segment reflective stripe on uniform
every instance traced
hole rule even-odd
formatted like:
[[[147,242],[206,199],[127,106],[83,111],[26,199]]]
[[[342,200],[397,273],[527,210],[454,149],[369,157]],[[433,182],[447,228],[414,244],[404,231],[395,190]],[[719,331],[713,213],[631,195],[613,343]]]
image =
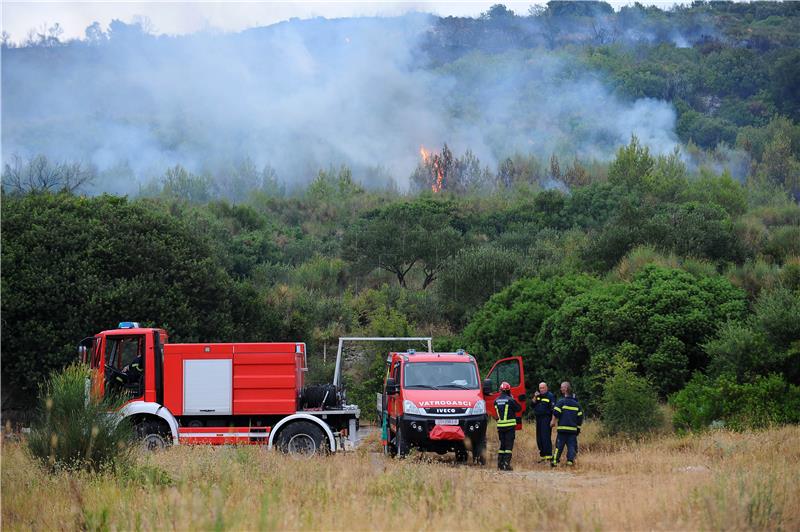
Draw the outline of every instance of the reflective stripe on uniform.
[[[577,431],[577,427],[565,426],[557,426],[557,430],[558,430]]]
[[[508,411],[510,406],[507,402],[504,409],[503,416],[498,420],[497,425],[499,427],[507,427],[516,425],[516,419],[508,419]]]
[[[581,416],[583,415],[583,412],[581,411],[576,415]]]
[[[554,406],[554,410],[559,412],[560,413],[562,412],[561,407],[556,406],[555,408]]]
[[[546,398],[539,398],[539,400],[543,402],[548,402],[549,404],[550,400]]]
[[[563,406],[563,409],[575,411],[579,411],[580,410],[578,407],[566,406],[567,405]]]
[[[510,454],[513,452],[510,450],[498,450],[498,454]]]

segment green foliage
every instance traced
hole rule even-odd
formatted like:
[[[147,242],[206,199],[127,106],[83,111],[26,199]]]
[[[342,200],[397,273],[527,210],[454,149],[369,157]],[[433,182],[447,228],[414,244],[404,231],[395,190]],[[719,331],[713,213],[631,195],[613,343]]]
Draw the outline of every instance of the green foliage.
[[[676,428],[684,430],[702,430],[721,422],[727,427],[736,430],[763,428],[771,425],[800,422],[800,387],[787,383],[780,375],[759,376],[751,382],[739,384],[732,376],[723,375],[714,379],[697,373],[684,389],[670,397],[670,403],[675,409],[673,421]]]
[[[408,202],[396,202],[362,216],[345,234],[343,246],[343,257],[357,264],[357,268],[366,273],[378,267],[394,274],[402,287],[407,286],[407,275],[417,264],[424,274],[422,289],[427,288],[449,264],[452,257],[463,245],[463,234],[454,227],[456,220],[452,203],[423,198]]]
[[[462,249],[452,259],[452,264],[443,270],[436,287],[437,296],[442,303],[451,323],[459,324],[493,295],[511,282],[522,261],[521,256],[504,248],[488,245]]]
[[[800,296],[797,292],[780,287],[775,289],[762,291],[754,305],[754,311],[745,322],[730,322],[721,328],[717,337],[710,341],[704,346],[711,359],[710,370],[711,375],[732,375],[740,382],[751,380],[757,376],[780,371],[792,384],[800,384],[800,328],[797,317],[800,312]]]
[[[609,167],[609,182],[616,186],[620,186],[630,190],[635,190],[643,187],[648,176],[653,168],[655,161],[649,152],[648,148],[640,144],[637,138],[633,136],[629,144],[619,148],[616,158]]]
[[[75,359],[75,347],[80,337],[114,327],[121,320],[138,319],[146,323],[166,327],[175,341],[264,339],[277,333],[277,320],[271,308],[260,304],[254,287],[235,281],[227,274],[207,237],[200,234],[181,217],[164,212],[155,204],[105,196],[88,199],[61,194],[57,195],[30,195],[18,198],[5,197],[2,211],[3,237],[3,383],[8,389],[31,393],[49,373]]]
[[[740,216],[747,211],[747,196],[745,188],[732,178],[728,172],[718,176],[704,172],[698,179],[689,181],[688,185],[682,193],[682,201],[695,201],[699,203],[709,203],[721,206],[731,216]]]
[[[703,342],[715,334],[717,324],[727,319],[741,317],[745,309],[744,294],[722,277],[695,276],[681,270],[651,266],[643,268],[630,283],[600,284],[585,293],[565,299],[562,305],[543,322],[537,340],[538,353],[548,357],[551,366],[573,374],[584,374],[593,355],[617,350],[624,343],[639,347],[634,352],[639,354],[631,359],[637,369],[658,385],[662,394],[679,389],[689,371],[707,366],[707,358],[701,347]]]
[[[642,436],[661,426],[663,422],[662,414],[658,406],[658,401],[656,392],[647,380],[637,375],[631,368],[632,364],[623,360],[618,360],[611,376],[606,382],[604,387],[601,412],[603,430],[610,435],[624,434],[631,436]]]
[[[128,400],[123,397],[115,397],[87,400],[89,372],[86,367],[73,364],[59,372],[52,374],[40,391],[38,412],[27,441],[31,454],[52,470],[85,469],[96,471],[107,468],[115,468],[128,463],[133,437],[133,428],[129,421],[110,414],[122,406]]]
[[[502,357],[519,355],[523,357],[527,370],[533,374],[544,365],[536,350],[536,337],[542,324],[562,303],[568,297],[583,293],[599,282],[590,276],[579,274],[546,279],[538,278],[522,279],[513,283],[495,295],[482,307],[476,313],[464,330],[463,336],[469,351],[483,365]]]
[[[162,180],[162,187],[161,194],[167,198],[183,199],[197,203],[205,202],[211,199],[213,186],[213,182],[210,176],[206,175],[198,176],[188,171],[180,165],[178,165],[167,170]]]

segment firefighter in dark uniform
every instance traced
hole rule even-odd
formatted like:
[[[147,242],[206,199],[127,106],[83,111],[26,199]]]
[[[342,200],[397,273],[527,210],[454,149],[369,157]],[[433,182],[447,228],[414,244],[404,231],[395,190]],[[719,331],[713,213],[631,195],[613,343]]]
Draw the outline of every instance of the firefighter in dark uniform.
[[[556,428],[557,432],[556,448],[552,458],[551,466],[556,467],[564,451],[565,445],[567,449],[567,465],[573,466],[578,450],[578,444],[577,439],[583,419],[583,412],[578,402],[573,395],[570,383],[565,381],[561,385],[562,398],[557,403],[553,409],[553,415],[551,426]]]
[[[123,378],[120,374],[115,377],[120,384],[135,384],[139,382],[143,372],[143,358],[140,353],[131,363],[125,366],[122,370]]]
[[[536,423],[536,430],[537,444],[540,454],[540,461],[547,462],[552,461],[552,435],[551,424],[553,409],[556,401],[554,395],[550,392],[546,383],[543,382],[539,384],[538,391],[534,394],[533,407]]]
[[[517,413],[521,411],[520,405],[515,401],[511,395],[511,387],[508,382],[502,382],[500,386],[501,393],[497,398],[494,403],[497,414],[497,423],[499,442],[500,444],[498,452],[498,469],[512,471],[511,462],[517,422]]]

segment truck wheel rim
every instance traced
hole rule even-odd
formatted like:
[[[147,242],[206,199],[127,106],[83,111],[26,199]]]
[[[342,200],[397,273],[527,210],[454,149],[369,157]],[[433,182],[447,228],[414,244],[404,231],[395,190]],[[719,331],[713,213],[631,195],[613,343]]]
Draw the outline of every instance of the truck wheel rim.
[[[295,434],[289,441],[287,447],[289,453],[303,455],[313,455],[316,451],[316,443],[312,437],[306,434]]]
[[[163,437],[157,434],[149,434],[144,437],[143,441],[143,445],[146,450],[151,451],[158,451],[163,449],[166,447],[166,443]]]

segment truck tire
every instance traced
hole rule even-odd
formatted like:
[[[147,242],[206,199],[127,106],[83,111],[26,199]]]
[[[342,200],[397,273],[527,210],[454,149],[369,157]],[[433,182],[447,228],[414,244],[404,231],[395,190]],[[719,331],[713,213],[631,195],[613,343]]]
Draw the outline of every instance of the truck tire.
[[[321,428],[311,422],[305,421],[296,421],[289,424],[281,430],[278,436],[278,448],[283,452],[298,457],[309,457],[320,454],[325,453],[327,449],[325,436]]]
[[[455,453],[455,457],[456,463],[458,463],[462,464],[467,462],[468,458],[468,454],[467,449],[463,447],[461,448],[456,449]]]
[[[136,425],[136,432],[138,437],[141,442],[144,449],[151,452],[156,452],[164,450],[172,444],[172,439],[171,434],[167,427],[162,423],[150,420],[146,420]]]
[[[402,426],[400,423],[398,423],[396,435],[396,453],[400,458],[404,458],[408,455],[409,451],[409,445],[403,433]]]
[[[486,448],[486,440],[484,439],[473,443],[473,447],[472,454],[474,463],[482,466],[486,464],[486,458],[485,454]]]

